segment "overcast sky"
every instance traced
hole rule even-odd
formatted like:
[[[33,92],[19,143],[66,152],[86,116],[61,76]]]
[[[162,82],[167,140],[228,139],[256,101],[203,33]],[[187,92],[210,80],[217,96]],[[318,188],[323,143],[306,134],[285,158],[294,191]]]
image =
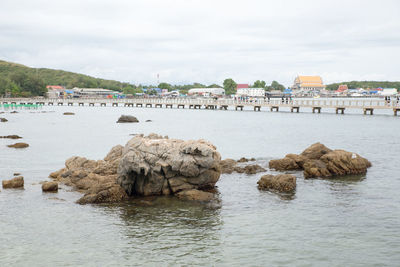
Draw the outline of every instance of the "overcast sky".
[[[396,0],[345,0],[323,1],[259,0],[211,0],[133,0],[129,1],[75,0],[0,0],[0,59],[19,63],[34,67],[42,67],[60,69],[82,73],[98,77],[145,84],[156,84],[158,72],[161,82],[179,84],[196,82],[221,84],[225,78],[232,78],[239,83],[252,83],[259,78],[270,83],[274,79],[287,86],[292,84],[296,75],[321,75],[325,83],[349,80],[400,80],[400,1]]]

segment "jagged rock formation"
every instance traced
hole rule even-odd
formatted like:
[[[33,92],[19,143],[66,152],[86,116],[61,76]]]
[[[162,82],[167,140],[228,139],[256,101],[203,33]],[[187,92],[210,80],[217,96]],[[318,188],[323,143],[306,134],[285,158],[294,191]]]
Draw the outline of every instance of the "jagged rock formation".
[[[359,174],[366,173],[367,170],[372,164],[366,159],[355,153],[344,151],[346,150],[331,150],[324,145],[319,143],[315,143],[305,150],[300,155],[292,154],[287,154],[284,159],[272,160],[269,163],[269,167],[278,171],[295,170],[304,170],[304,178],[325,177],[329,177],[338,175]]]

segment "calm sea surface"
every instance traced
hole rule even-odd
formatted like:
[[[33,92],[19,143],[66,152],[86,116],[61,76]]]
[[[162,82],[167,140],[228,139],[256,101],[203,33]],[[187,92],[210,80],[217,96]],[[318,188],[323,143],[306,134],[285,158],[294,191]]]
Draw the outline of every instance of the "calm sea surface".
[[[400,119],[382,111],[373,116],[362,116],[360,110],[340,115],[329,113],[314,114],[310,113],[231,111],[110,107],[59,107],[55,106],[36,111],[23,110],[16,114],[0,114],[10,121],[0,124],[0,135],[19,134],[31,147],[20,150],[5,147],[17,140],[0,139],[0,179],[11,179],[14,172],[21,172],[25,179],[25,190],[0,190],[0,266],[180,266],[184,265],[227,266],[400,266],[400,250]],[[47,179],[49,173],[63,167],[66,159],[75,155],[101,160],[115,144],[124,144],[131,138],[130,134],[153,132],[183,139],[206,139],[216,145],[223,158],[255,157],[259,165],[268,166],[268,160],[282,157],[288,153],[299,153],[314,142],[321,142],[331,148],[340,148],[356,152],[369,159],[373,165],[366,175],[325,180],[319,179],[304,180],[301,172],[297,172],[297,191],[291,199],[257,189],[256,183],[262,174],[252,175],[240,174],[222,175],[218,183],[220,204],[209,205],[179,201],[172,198],[160,198],[147,205],[140,202],[111,205],[79,205],[74,203],[81,195],[65,186],[56,194],[43,194],[39,182]],[[135,124],[116,124],[116,120],[123,114],[135,115],[142,122]],[[76,116],[62,116],[65,111],[75,112]]]

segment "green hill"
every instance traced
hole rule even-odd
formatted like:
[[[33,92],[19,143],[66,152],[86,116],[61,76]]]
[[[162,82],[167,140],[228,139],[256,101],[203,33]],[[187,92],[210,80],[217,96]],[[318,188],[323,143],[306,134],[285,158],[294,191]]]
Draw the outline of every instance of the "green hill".
[[[385,81],[348,81],[350,82],[345,82],[328,84],[326,87],[327,90],[337,90],[339,85],[346,84],[350,89],[361,88],[380,88],[378,87],[385,88],[394,88],[399,89],[400,87],[400,81],[395,82]]]
[[[46,85],[61,85],[67,88],[79,87],[84,88],[103,88],[120,91],[123,91],[127,93],[133,93],[137,90],[136,86],[128,83],[119,82],[119,81],[96,78],[86,75],[66,71],[43,68],[31,68],[23,65],[0,60],[0,95],[11,94],[11,96],[38,96],[43,95],[47,92]]]

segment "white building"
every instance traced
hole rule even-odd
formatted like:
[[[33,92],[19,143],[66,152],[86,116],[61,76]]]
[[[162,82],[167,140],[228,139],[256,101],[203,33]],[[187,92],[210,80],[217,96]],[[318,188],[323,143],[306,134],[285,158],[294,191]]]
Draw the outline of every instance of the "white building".
[[[74,91],[75,95],[81,96],[94,97],[98,96],[105,97],[109,95],[118,94],[119,92],[107,89],[99,88],[78,88],[76,87],[72,89]]]
[[[238,88],[236,94],[238,96],[242,96],[259,97],[264,97],[265,95],[265,89],[263,88]]]
[[[220,96],[225,95],[225,90],[222,88],[194,88],[188,90],[188,95],[194,95],[211,96]]]
[[[396,88],[383,88],[382,91],[379,91],[378,94],[384,96],[392,96],[397,95],[398,92]]]

